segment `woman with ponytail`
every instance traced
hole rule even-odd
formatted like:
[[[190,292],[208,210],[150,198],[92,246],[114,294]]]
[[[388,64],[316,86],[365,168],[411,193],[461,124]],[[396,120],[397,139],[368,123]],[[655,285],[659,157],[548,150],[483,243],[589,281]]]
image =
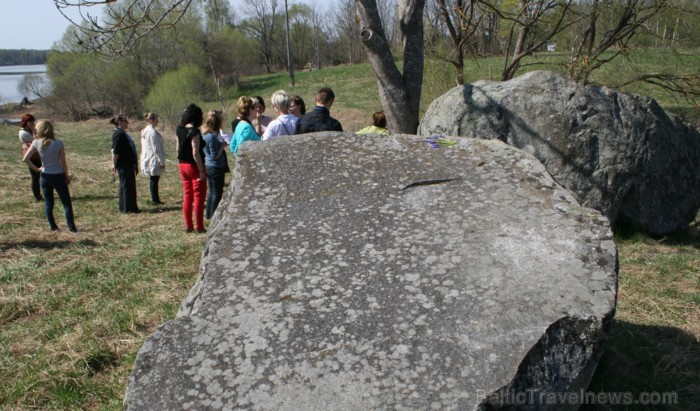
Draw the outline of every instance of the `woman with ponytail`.
[[[109,121],[116,127],[112,136],[112,176],[118,173],[119,179],[119,190],[118,194],[119,202],[119,211],[123,213],[139,213],[137,202],[136,177],[138,170],[138,158],[134,142],[132,138],[127,132],[129,122],[126,116],[120,114]]]

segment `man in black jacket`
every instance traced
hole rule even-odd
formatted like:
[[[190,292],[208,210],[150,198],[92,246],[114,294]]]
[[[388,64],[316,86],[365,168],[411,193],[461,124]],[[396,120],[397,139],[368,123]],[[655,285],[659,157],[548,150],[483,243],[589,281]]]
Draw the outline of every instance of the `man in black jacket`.
[[[313,110],[307,113],[296,122],[296,134],[302,134],[323,131],[343,131],[342,127],[339,121],[330,116],[330,108],[334,101],[335,95],[332,89],[326,87],[319,89],[316,98],[316,105]]]

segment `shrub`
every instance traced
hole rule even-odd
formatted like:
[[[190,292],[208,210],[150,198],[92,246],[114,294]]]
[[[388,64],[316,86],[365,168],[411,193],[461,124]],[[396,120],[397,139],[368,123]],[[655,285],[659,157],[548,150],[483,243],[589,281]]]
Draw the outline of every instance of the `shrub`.
[[[173,124],[179,122],[180,116],[182,111],[189,103],[204,100],[213,96],[214,83],[204,72],[201,68],[194,65],[186,65],[174,71],[169,72],[161,76],[155,83],[148,95],[145,102],[145,108],[150,111],[155,111],[159,113],[162,118]]]

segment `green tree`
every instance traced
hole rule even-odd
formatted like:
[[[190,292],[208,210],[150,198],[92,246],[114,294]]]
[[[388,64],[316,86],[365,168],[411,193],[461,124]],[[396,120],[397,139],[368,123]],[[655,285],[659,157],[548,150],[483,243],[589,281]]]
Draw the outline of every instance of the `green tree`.
[[[107,63],[92,55],[79,55],[63,52],[55,52],[50,55],[47,67],[47,73],[52,85],[52,94],[47,100],[47,105],[50,110],[61,115],[65,115],[77,121],[85,119],[98,114],[104,113],[108,106],[105,90],[101,88],[101,76],[107,69]]]
[[[334,23],[337,37],[338,49],[345,53],[343,57],[343,61],[350,64],[356,64],[362,61],[364,57],[362,42],[357,35],[359,29],[356,14],[356,2],[353,0],[337,0],[337,6],[334,10]],[[376,5],[374,11],[379,22],[381,22]],[[384,39],[388,48],[390,48],[390,43]],[[384,36],[383,31],[382,25],[382,36]]]
[[[584,84],[588,82],[592,72],[621,55],[626,54],[633,45],[632,40],[640,35],[651,35],[652,33],[647,29],[650,22],[663,11],[671,7],[670,0],[625,0],[617,2],[606,0],[588,0],[579,3],[573,11],[579,18],[577,40],[572,46],[571,62],[566,69],[569,77]]]
[[[206,31],[210,33],[221,31],[225,27],[231,25],[234,20],[234,17],[230,7],[228,0],[203,0],[204,4],[204,12],[206,24]]]
[[[176,70],[166,73],[156,81],[145,100],[145,104],[148,110],[159,112],[161,116],[169,121],[170,123],[175,124],[179,121],[182,110],[190,103],[209,99],[210,101],[214,95],[214,86],[202,68],[195,65],[186,65]]]
[[[256,40],[258,43],[257,53],[259,54],[266,73],[271,73],[273,68],[275,52],[276,38],[282,27],[277,0],[244,0],[244,5],[243,7],[246,18],[240,26],[248,36]]]
[[[377,78],[380,100],[388,121],[390,132],[395,133],[415,134],[419,123],[419,110],[423,79],[424,59],[423,16],[425,0],[403,0],[397,13],[400,21],[400,34],[403,46],[402,55],[403,65],[401,71],[397,66],[385,35],[384,28],[375,0],[356,0],[359,23],[362,29],[361,36],[368,58]]]
[[[195,4],[195,0],[53,0],[56,7],[73,26],[75,39],[82,50],[112,57],[129,54],[142,40],[159,31],[171,31],[178,25],[191,7]],[[95,14],[92,7],[99,5],[105,5],[101,16]],[[78,10],[82,19],[76,21],[67,10]]]
[[[294,4],[289,7],[290,31],[290,42],[294,59],[298,64],[302,64],[316,60],[315,55],[315,36],[316,32],[314,26],[315,10],[311,7],[305,4]]]
[[[102,95],[104,96],[104,105],[109,108],[109,112],[116,113],[131,114],[141,110],[143,97],[145,96],[145,89],[143,84],[137,80],[139,75],[139,68],[134,60],[126,59],[119,59],[106,65],[98,80],[98,86]]]
[[[85,49],[80,43],[84,40],[84,34],[76,27],[69,28],[61,41],[57,45],[57,50],[63,50],[60,58],[49,60],[49,71],[55,73],[68,73],[72,75],[81,71],[79,67],[66,71],[66,67],[74,63],[98,67],[85,75],[80,84],[56,75],[50,77],[60,101],[64,101],[56,106],[59,110],[71,112],[70,116],[77,119],[84,118],[88,115],[98,115],[116,113],[130,114],[142,110],[143,102],[150,89],[161,74],[188,64],[196,64],[208,73],[210,65],[205,42],[213,36],[206,36],[198,15],[185,15],[178,24],[178,31],[154,31],[147,37],[133,43],[129,54],[108,57],[103,54],[88,54],[92,57],[87,59],[83,53]],[[83,104],[78,100],[68,102],[64,100],[84,94]],[[193,8],[193,13],[199,9]]]

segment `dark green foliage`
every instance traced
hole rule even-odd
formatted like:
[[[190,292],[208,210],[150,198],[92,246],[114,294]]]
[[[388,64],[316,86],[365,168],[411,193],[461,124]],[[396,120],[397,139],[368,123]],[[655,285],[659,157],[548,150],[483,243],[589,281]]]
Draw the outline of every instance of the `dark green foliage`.
[[[214,84],[210,82],[204,72],[200,67],[193,65],[187,65],[165,74],[159,78],[153,86],[145,101],[149,111],[155,111],[172,124],[177,124],[179,120],[181,112],[189,103],[202,100],[204,98],[212,99],[214,95]]]
[[[16,50],[0,49],[0,66],[21,65],[29,65],[46,64],[48,58],[49,52],[48,50],[28,50],[26,49]]]

